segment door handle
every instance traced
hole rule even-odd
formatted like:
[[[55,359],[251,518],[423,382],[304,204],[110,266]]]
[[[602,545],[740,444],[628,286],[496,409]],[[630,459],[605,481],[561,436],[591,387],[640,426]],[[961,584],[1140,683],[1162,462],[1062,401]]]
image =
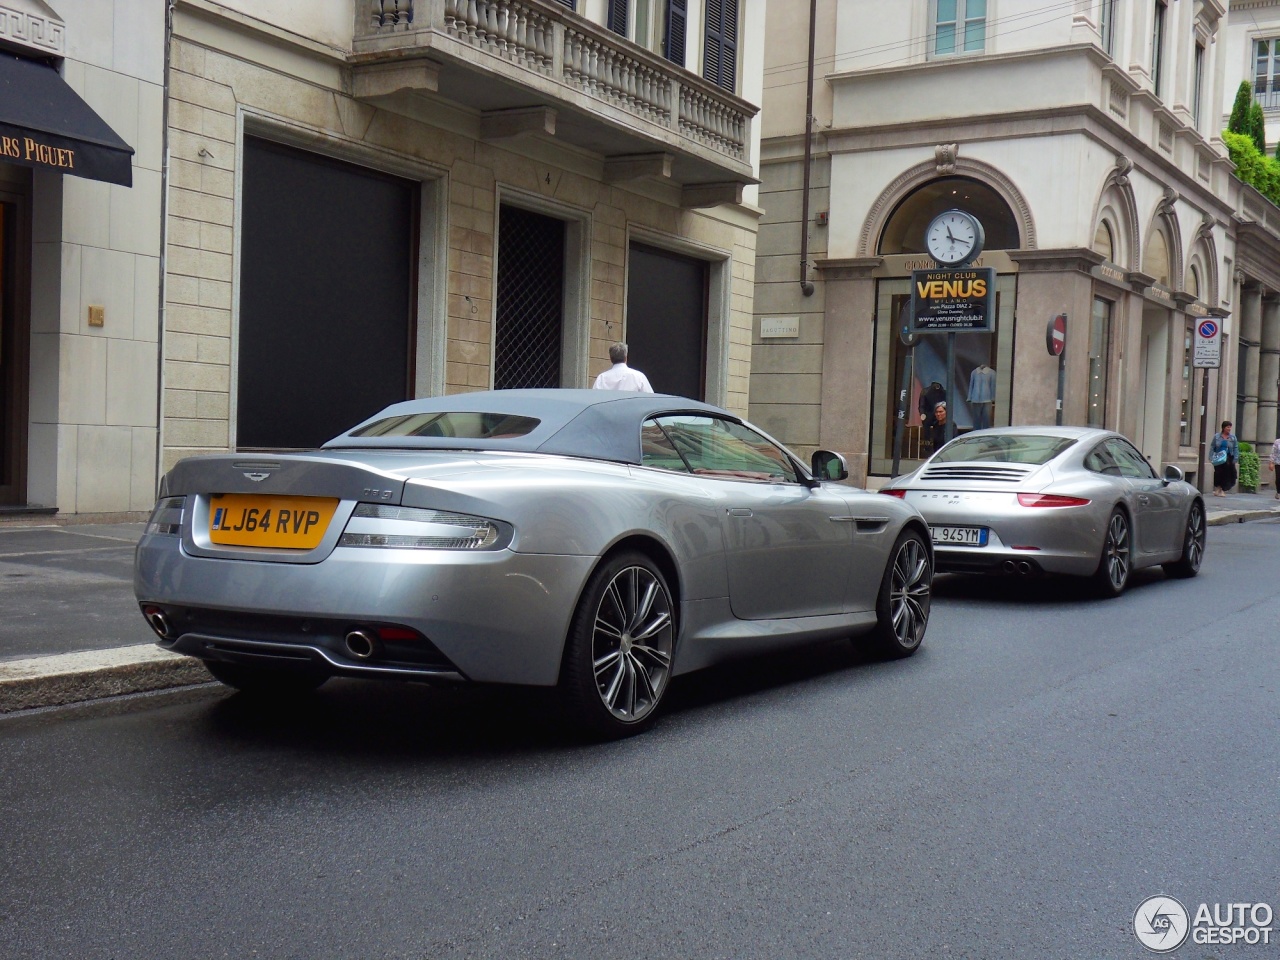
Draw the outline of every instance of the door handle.
[[[728,511],[729,516],[744,518],[748,518],[753,516],[752,510],[748,508],[730,508]]]

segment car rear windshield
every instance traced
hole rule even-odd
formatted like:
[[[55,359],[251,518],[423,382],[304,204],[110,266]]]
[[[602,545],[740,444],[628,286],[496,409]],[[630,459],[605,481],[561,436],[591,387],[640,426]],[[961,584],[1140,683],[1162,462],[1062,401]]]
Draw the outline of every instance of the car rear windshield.
[[[470,440],[496,440],[526,436],[539,425],[540,419],[511,414],[473,412],[438,412],[409,414],[385,418],[351,431],[351,437],[434,437]]]
[[[1050,461],[1076,442],[1072,438],[1038,435],[983,435],[971,437],[961,437],[944,447],[933,459],[933,463],[988,461],[1041,465]]]

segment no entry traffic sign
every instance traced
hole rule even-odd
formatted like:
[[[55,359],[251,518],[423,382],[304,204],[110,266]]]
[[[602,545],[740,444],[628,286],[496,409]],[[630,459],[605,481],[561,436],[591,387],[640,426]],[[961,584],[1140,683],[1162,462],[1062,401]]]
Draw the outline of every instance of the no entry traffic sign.
[[[1059,314],[1051,319],[1048,325],[1046,333],[1046,343],[1049,354],[1053,356],[1061,356],[1065,347],[1067,319],[1066,314]]]
[[[1219,368],[1221,364],[1221,326],[1218,320],[1209,318],[1200,320],[1197,325],[1193,349],[1193,368]]]

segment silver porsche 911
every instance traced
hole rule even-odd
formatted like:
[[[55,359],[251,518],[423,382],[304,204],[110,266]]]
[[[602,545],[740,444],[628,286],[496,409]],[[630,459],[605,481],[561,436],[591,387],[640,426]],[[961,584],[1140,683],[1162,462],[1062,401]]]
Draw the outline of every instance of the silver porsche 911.
[[[963,572],[1054,573],[1093,577],[1102,595],[1119,596],[1134,569],[1160,564],[1172,577],[1195,577],[1205,551],[1206,520],[1203,499],[1177,466],[1167,466],[1159,477],[1145,457],[1123,436],[1106,430],[1074,427],[1025,426],[974,431],[952,440],[912,473],[891,481],[881,491],[916,507],[929,524],[939,570]]]
[[[800,642],[867,633],[885,657],[909,656],[922,642],[929,616],[933,559],[926,525],[912,507],[834,482],[848,476],[840,456],[819,450],[808,469],[783,447],[720,408],[676,397],[592,390],[480,392],[395,404],[313,452],[281,455],[233,454],[186,458],[163,477],[159,500],[137,550],[134,592],[163,647],[201,659],[217,679],[245,691],[309,690],[331,676],[560,686],[576,718],[595,734],[624,735],[650,724],[672,677],[734,656]]]

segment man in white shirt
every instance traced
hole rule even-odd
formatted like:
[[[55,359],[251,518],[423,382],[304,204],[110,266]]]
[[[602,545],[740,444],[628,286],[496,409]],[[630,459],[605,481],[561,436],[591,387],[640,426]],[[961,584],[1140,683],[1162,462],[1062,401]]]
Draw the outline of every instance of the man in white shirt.
[[[625,343],[619,342],[610,346],[609,353],[612,367],[599,375],[593,385],[595,389],[605,389],[625,391],[634,391],[650,393],[654,392],[646,376],[640,371],[630,368],[627,364],[628,348]]]

